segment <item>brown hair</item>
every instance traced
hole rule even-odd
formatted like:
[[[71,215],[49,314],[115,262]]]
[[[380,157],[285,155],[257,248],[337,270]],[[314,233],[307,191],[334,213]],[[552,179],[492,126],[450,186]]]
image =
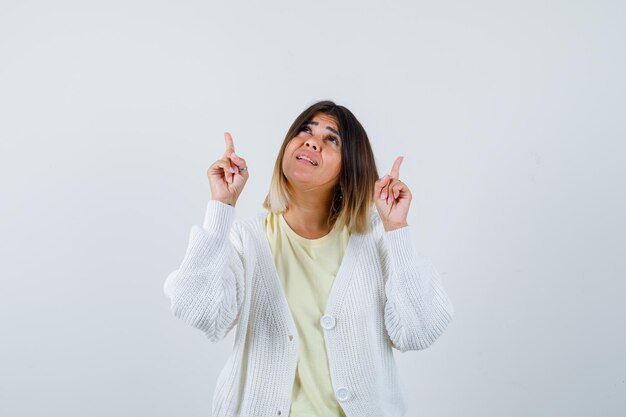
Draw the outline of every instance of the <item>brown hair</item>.
[[[297,135],[306,122],[310,121],[316,113],[320,112],[334,117],[338,125],[339,135],[342,139],[341,155],[342,163],[338,184],[335,188],[331,206],[328,215],[328,226],[347,226],[350,232],[363,233],[369,231],[371,210],[374,202],[374,191],[375,183],[379,178],[373,153],[366,131],[353,114],[348,109],[329,100],[323,100],[315,103],[303,111],[295,120],[289,129],[281,146],[275,165],[269,191],[263,203],[263,207],[275,213],[283,213],[287,208],[290,201],[290,195],[287,180],[282,171],[283,156],[288,142]]]

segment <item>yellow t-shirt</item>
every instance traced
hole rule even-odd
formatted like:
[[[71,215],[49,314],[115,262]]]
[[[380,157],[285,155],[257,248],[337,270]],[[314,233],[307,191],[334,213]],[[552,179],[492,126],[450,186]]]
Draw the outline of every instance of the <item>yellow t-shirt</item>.
[[[297,328],[299,337],[298,352],[298,361],[292,396],[292,402],[289,417],[346,417],[335,396],[330,375],[323,331],[320,325],[320,320],[324,314],[328,296],[343,257],[350,235],[346,226],[341,230],[336,226],[326,235],[317,239],[306,239],[293,231],[282,215],[268,212],[265,225],[267,235],[280,281]]]

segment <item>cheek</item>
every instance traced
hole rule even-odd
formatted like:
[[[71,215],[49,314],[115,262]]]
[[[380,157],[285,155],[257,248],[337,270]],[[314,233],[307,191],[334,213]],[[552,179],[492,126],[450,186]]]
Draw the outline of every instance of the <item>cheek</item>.
[[[336,160],[337,158],[337,163],[341,168],[343,161],[343,160],[342,156],[341,151],[337,151]]]
[[[286,146],[284,151],[283,154],[283,162],[293,153],[294,147],[294,140],[292,139]]]
[[[282,162],[282,166],[281,166],[283,173],[285,172],[289,162],[287,157],[285,156],[284,155]]]
[[[292,154],[297,147],[298,149],[298,139],[296,138],[292,138],[287,144],[284,151],[284,155],[282,156],[287,156]]]
[[[338,174],[339,174],[342,168],[342,160],[340,155],[335,159],[337,160],[333,161],[335,168],[335,173]]]

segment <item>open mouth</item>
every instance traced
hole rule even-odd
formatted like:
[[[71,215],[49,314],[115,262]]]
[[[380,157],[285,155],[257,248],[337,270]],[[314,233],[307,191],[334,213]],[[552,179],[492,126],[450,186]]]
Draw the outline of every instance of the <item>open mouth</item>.
[[[297,158],[296,159],[304,161],[314,166],[318,166],[317,162],[311,159],[304,155],[299,155],[295,157]]]

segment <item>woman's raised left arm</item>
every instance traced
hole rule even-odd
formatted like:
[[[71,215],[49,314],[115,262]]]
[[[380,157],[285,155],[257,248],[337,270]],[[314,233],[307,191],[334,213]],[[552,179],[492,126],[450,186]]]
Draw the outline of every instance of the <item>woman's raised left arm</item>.
[[[454,315],[454,307],[442,284],[439,274],[429,258],[418,255],[411,239],[412,229],[406,222],[412,195],[407,185],[399,180],[399,170],[403,157],[399,156],[395,161],[389,174],[375,182],[375,202],[384,230],[379,235],[378,246],[385,282],[386,300],[384,310],[384,323],[393,346],[403,352],[409,350],[421,350],[427,348],[439,337]]]
[[[384,231],[379,241],[379,250],[385,281],[386,300],[384,310],[384,324],[393,346],[400,351],[426,349],[441,335],[454,316],[454,307],[442,284],[439,274],[429,258],[419,255],[413,245],[410,226],[406,226],[390,231]]]

